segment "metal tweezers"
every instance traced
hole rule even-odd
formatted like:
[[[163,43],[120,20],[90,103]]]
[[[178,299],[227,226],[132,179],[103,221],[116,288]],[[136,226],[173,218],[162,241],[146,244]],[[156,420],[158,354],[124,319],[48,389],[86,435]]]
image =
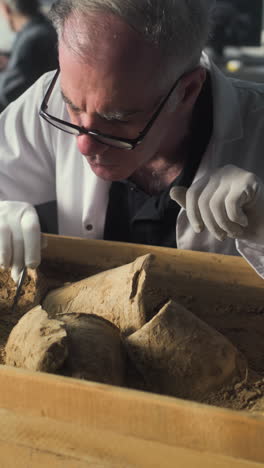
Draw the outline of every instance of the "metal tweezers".
[[[12,306],[11,308],[11,312],[14,312],[16,308],[17,303],[19,299],[20,293],[26,277],[27,269],[28,268],[24,267],[20,275],[17,287],[16,293],[14,297]]]

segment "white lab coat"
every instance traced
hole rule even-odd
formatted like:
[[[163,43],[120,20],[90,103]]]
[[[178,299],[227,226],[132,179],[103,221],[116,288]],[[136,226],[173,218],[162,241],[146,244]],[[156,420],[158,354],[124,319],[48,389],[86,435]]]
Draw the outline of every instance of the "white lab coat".
[[[98,239],[103,239],[104,226],[110,183],[101,180],[92,172],[87,162],[77,149],[75,137],[58,130],[39,117],[38,112],[45,92],[54,72],[50,72],[41,77],[31,88],[5,110],[0,118],[0,199],[25,201],[35,205],[57,199],[59,234]],[[203,55],[203,64],[211,73],[213,96],[213,135],[199,167],[194,180],[198,180],[206,173],[227,164],[232,164],[255,173],[264,181],[264,85],[230,79],[225,76]],[[229,239],[219,242],[207,230],[198,235],[194,233],[187,219],[185,210],[181,210],[177,220],[176,233],[178,248],[235,255],[241,253],[264,278],[264,248]],[[60,93],[59,83],[57,83],[49,103],[49,112],[61,119],[67,119],[67,112]]]

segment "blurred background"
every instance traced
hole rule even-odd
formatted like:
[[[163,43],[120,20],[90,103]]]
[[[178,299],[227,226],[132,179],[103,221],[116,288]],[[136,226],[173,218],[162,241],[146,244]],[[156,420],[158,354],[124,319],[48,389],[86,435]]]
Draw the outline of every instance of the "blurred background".
[[[0,53],[9,53],[12,47],[12,44],[14,40],[15,34],[11,31],[1,14],[0,17]],[[46,13],[50,7],[53,1],[54,0],[42,0],[40,1],[42,8],[43,12]]]
[[[216,0],[216,4],[213,14],[213,25],[211,37],[208,45],[207,52],[227,75],[260,82],[264,82],[264,0]],[[11,50],[15,35],[11,32],[3,18],[0,16],[0,53],[4,53],[8,54]],[[53,0],[41,0],[41,5],[44,12],[48,11]]]
[[[11,103],[22,94],[41,76],[46,72],[56,69],[58,67],[57,40],[57,35],[55,30],[47,18],[47,13],[53,1],[33,0],[0,0],[0,113]]]
[[[213,26],[210,40],[207,51],[224,72],[235,77],[260,82],[264,82],[264,7],[263,9],[264,0],[216,0],[213,15]]]

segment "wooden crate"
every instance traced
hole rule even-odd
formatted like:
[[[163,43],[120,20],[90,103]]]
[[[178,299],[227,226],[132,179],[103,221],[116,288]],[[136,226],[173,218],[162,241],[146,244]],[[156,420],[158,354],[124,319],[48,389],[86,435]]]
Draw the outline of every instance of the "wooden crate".
[[[0,468],[11,467],[44,468],[120,467],[165,468],[169,467],[186,468],[250,468],[264,466],[264,417],[209,406],[168,397],[41,373],[33,373],[0,365]],[[156,254],[155,265],[156,272],[162,270],[175,275],[175,282],[180,293],[184,294],[192,288],[192,292],[199,300],[204,301],[202,290],[207,291],[208,301],[218,300],[255,305],[263,305],[264,283],[246,263],[243,259],[218,255],[99,241],[88,241],[47,235],[49,243],[44,255],[47,259],[99,266],[104,269],[130,262],[140,255],[149,252]]]

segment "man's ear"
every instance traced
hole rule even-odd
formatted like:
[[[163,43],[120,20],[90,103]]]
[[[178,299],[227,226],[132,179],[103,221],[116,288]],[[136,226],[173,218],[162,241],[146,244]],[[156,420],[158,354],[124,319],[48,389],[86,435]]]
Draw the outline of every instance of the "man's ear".
[[[184,90],[182,87],[180,81],[175,88],[171,96],[170,97],[168,105],[168,112],[170,113],[174,113],[184,97]]]
[[[182,89],[182,94],[181,103],[186,106],[191,108],[196,101],[200,93],[206,78],[206,70],[200,66],[188,73],[183,76],[180,82],[180,85]]]
[[[168,108],[168,112],[172,113],[176,111],[177,107],[180,105],[186,106],[191,108],[194,104],[202,88],[204,82],[206,78],[206,70],[200,66],[193,70],[183,75],[171,96],[169,102]]]

